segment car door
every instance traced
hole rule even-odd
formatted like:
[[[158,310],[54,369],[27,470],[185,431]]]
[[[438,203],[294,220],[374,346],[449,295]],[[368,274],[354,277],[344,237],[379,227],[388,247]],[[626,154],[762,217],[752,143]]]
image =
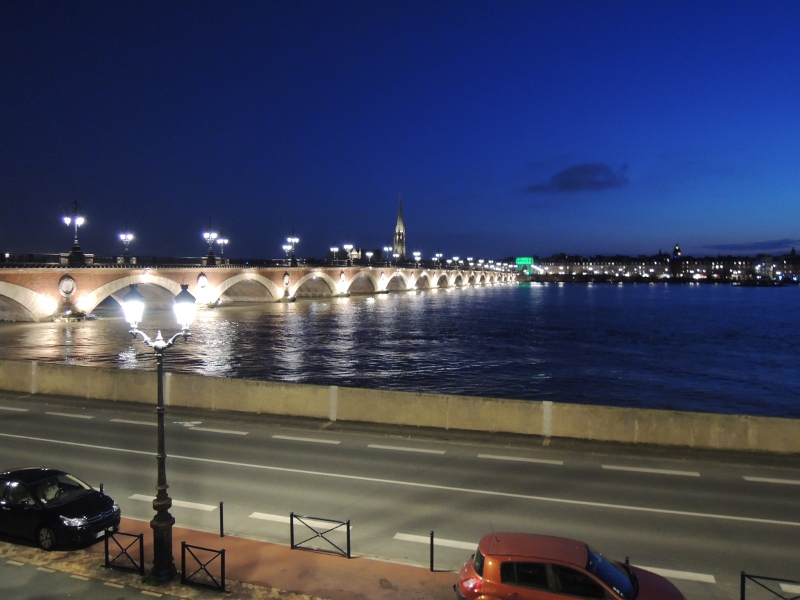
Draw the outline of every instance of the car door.
[[[618,598],[609,592],[609,591],[590,576],[582,571],[561,565],[552,565],[552,569],[554,577],[556,588],[559,594],[557,597],[561,600],[568,598],[578,598],[582,600],[614,600]]]
[[[0,526],[3,532],[9,535],[29,537],[31,533],[37,514],[37,507],[36,503],[23,484],[14,480],[4,480],[2,484],[2,504],[0,504]]]
[[[500,584],[497,589],[498,597],[504,600],[559,600],[558,596],[551,592],[547,564],[527,561],[505,561],[500,566]]]

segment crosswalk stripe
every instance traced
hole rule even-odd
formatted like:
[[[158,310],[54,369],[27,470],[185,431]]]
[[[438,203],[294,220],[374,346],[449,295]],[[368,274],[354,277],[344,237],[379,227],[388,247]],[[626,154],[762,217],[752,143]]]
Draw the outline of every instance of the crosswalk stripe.
[[[434,546],[449,547],[474,551],[477,547],[477,542],[465,542],[434,537]],[[405,541],[417,543],[430,544],[430,537],[400,533],[396,533],[394,539],[401,541]]]
[[[672,570],[647,566],[636,565],[638,567],[667,578],[709,583],[716,583],[716,579],[713,575]]]
[[[176,507],[187,508],[205,511],[212,511],[216,509],[217,505],[209,505],[190,502],[172,499],[172,505]],[[151,502],[155,497],[139,494],[135,494],[128,497],[130,499]]]
[[[289,524],[290,522],[290,516],[262,513],[258,512],[254,512],[248,516],[251,518]],[[336,522],[323,521],[313,519],[303,518],[301,524],[304,523],[315,528],[329,528],[333,525],[335,526]],[[344,528],[339,528],[334,530],[345,532]],[[299,517],[295,516],[295,521],[299,521]],[[349,528],[352,530],[352,523]]]

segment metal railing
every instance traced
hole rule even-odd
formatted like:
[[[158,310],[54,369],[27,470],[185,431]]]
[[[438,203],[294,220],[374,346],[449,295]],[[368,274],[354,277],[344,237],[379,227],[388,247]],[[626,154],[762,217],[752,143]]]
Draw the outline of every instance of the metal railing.
[[[765,590],[769,593],[769,597],[779,598],[783,600],[796,600],[800,599],[800,581],[795,581],[787,579],[762,576],[748,574],[742,571],[740,581],[740,600],[746,600],[746,585],[749,580],[763,590]],[[791,586],[792,592],[787,592],[794,595],[784,595],[787,586],[780,586],[780,584],[787,584]],[[783,590],[772,589],[775,587],[783,587]]]
[[[134,572],[144,575],[144,557],[143,534],[136,535],[117,531],[117,533],[107,529],[104,541],[105,551],[105,567]],[[110,558],[110,542],[113,542],[118,552],[113,558]],[[138,542],[138,560],[132,556],[130,550]],[[125,539],[130,543],[123,545],[117,537]]]
[[[344,521],[297,515],[293,511],[290,515],[290,544],[292,549],[303,549],[336,554],[351,558],[350,520]],[[343,527],[345,528],[346,536],[346,547],[342,548],[326,536],[330,533],[339,530]],[[295,520],[314,534],[298,543],[295,538]],[[308,544],[313,540],[324,540],[323,547],[316,547]]]
[[[189,545],[185,542],[181,542],[181,583],[185,584],[188,583],[225,592],[225,549],[218,550]],[[186,564],[187,554],[193,559],[197,567],[191,574],[187,574],[187,569]],[[220,572],[216,575],[209,570],[208,566],[218,558],[220,558]]]

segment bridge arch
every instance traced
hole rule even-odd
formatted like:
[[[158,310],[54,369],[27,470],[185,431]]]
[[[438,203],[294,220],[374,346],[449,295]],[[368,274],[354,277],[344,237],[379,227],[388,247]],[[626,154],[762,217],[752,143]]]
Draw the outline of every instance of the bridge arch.
[[[58,301],[49,296],[35,292],[27,288],[8,282],[0,282],[0,296],[13,301],[12,305],[5,301],[4,307],[25,320],[42,321],[51,317],[58,311],[59,305]]]
[[[374,294],[379,288],[380,284],[378,279],[374,272],[370,270],[363,270],[358,273],[348,281],[345,282],[346,288],[346,292],[349,294]]]
[[[225,280],[217,286],[207,292],[203,295],[202,302],[209,304],[217,303],[227,291],[235,286],[250,282],[261,285],[269,295],[272,301],[280,300],[284,295],[284,289],[279,286],[273,281],[256,273],[248,272],[236,275]],[[255,300],[248,296],[247,300]]]
[[[288,288],[288,297],[292,298],[303,297],[315,297],[336,295],[338,293],[338,283],[326,273],[322,271],[314,271],[303,276],[293,285]]]
[[[152,284],[167,290],[174,296],[178,294],[181,290],[180,284],[174,280],[144,272],[131,275],[114,280],[103,285],[79,299],[75,307],[80,311],[88,314],[92,312],[97,306],[101,302],[110,296],[114,297],[120,303],[122,295],[117,295],[117,292],[132,285],[147,284]],[[197,289],[189,290],[197,297]]]

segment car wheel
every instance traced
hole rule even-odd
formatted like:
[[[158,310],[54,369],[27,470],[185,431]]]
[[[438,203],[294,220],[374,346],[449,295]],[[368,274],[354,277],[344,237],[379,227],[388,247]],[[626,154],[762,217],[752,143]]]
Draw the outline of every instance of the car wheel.
[[[38,531],[37,538],[38,544],[41,549],[48,551],[54,549],[56,545],[56,536],[54,531],[49,526],[41,526]]]

